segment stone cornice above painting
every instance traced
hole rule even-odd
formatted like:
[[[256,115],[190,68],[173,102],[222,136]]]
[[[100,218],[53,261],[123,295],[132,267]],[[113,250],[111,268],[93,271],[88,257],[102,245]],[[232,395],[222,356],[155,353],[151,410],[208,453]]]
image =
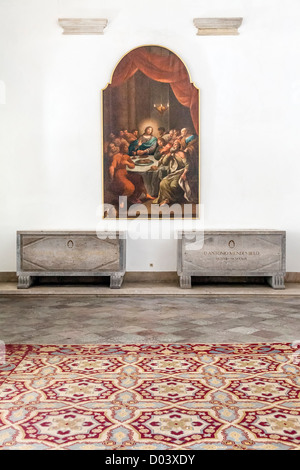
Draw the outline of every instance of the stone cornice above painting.
[[[63,29],[63,35],[100,35],[104,34],[104,28],[107,26],[108,20],[103,18],[61,18],[57,20],[59,24]]]
[[[194,25],[197,29],[197,35],[239,35],[238,28],[242,25],[243,18],[240,17],[236,18],[195,18],[193,21]]]

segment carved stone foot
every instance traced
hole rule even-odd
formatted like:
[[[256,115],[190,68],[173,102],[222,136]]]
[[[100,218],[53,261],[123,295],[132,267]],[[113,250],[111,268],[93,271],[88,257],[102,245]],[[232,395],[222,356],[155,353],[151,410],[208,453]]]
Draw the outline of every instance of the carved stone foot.
[[[183,275],[181,276],[180,277],[180,287],[185,289],[190,288],[192,287],[191,282],[191,276],[187,275]]]
[[[32,277],[30,276],[24,275],[20,275],[18,278],[18,283],[17,288],[20,289],[25,289],[29,288],[32,284]]]
[[[113,274],[111,275],[110,276],[110,288],[115,289],[117,289],[121,287],[123,280],[123,275],[119,274]]]
[[[284,275],[273,275],[275,276],[268,277],[267,280],[268,284],[274,289],[285,289],[284,279]]]

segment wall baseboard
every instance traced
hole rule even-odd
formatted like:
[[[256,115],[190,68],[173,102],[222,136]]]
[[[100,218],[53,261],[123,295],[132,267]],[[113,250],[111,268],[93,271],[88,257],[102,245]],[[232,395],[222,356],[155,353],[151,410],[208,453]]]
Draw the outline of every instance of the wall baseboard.
[[[287,272],[285,278],[285,282],[288,283],[300,283],[300,272]]]
[[[17,282],[17,277],[16,272],[0,272],[0,282]]]
[[[178,281],[178,277],[177,273],[172,271],[173,272],[126,272],[125,276],[125,280],[128,282],[174,282]],[[0,272],[0,282],[17,282],[17,277],[16,272]],[[300,283],[300,272],[287,272],[285,278],[285,283]],[[210,279],[208,278],[203,279],[207,282]],[[218,277],[213,280],[218,281]]]
[[[178,281],[178,277],[177,273],[172,271],[173,272],[126,272],[124,279],[124,281],[129,282],[152,282],[150,283],[157,282],[174,282]]]

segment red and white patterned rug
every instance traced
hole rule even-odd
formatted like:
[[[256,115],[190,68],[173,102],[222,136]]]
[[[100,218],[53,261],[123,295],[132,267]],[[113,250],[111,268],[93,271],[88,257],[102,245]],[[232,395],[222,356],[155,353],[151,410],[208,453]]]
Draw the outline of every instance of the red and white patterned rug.
[[[218,345],[192,344],[136,345],[78,345],[74,346],[6,345],[6,360],[0,367],[0,448],[11,450],[42,449],[153,450],[197,450],[230,449],[300,450],[300,355],[291,344],[234,344]]]

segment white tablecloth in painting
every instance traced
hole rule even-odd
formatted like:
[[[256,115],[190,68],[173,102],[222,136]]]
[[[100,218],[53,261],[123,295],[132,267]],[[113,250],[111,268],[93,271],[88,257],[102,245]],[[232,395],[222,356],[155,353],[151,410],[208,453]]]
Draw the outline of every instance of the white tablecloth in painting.
[[[148,156],[136,157],[138,158],[130,157],[134,163],[140,159],[148,159],[152,161],[147,165],[140,165],[136,164],[135,168],[131,169],[127,167],[127,171],[136,173],[140,174],[143,178],[146,189],[148,193],[153,197],[157,197],[158,195],[160,182],[163,177],[167,175],[166,167],[161,167],[157,170],[150,170],[153,165],[157,166],[157,162],[153,156]]]

